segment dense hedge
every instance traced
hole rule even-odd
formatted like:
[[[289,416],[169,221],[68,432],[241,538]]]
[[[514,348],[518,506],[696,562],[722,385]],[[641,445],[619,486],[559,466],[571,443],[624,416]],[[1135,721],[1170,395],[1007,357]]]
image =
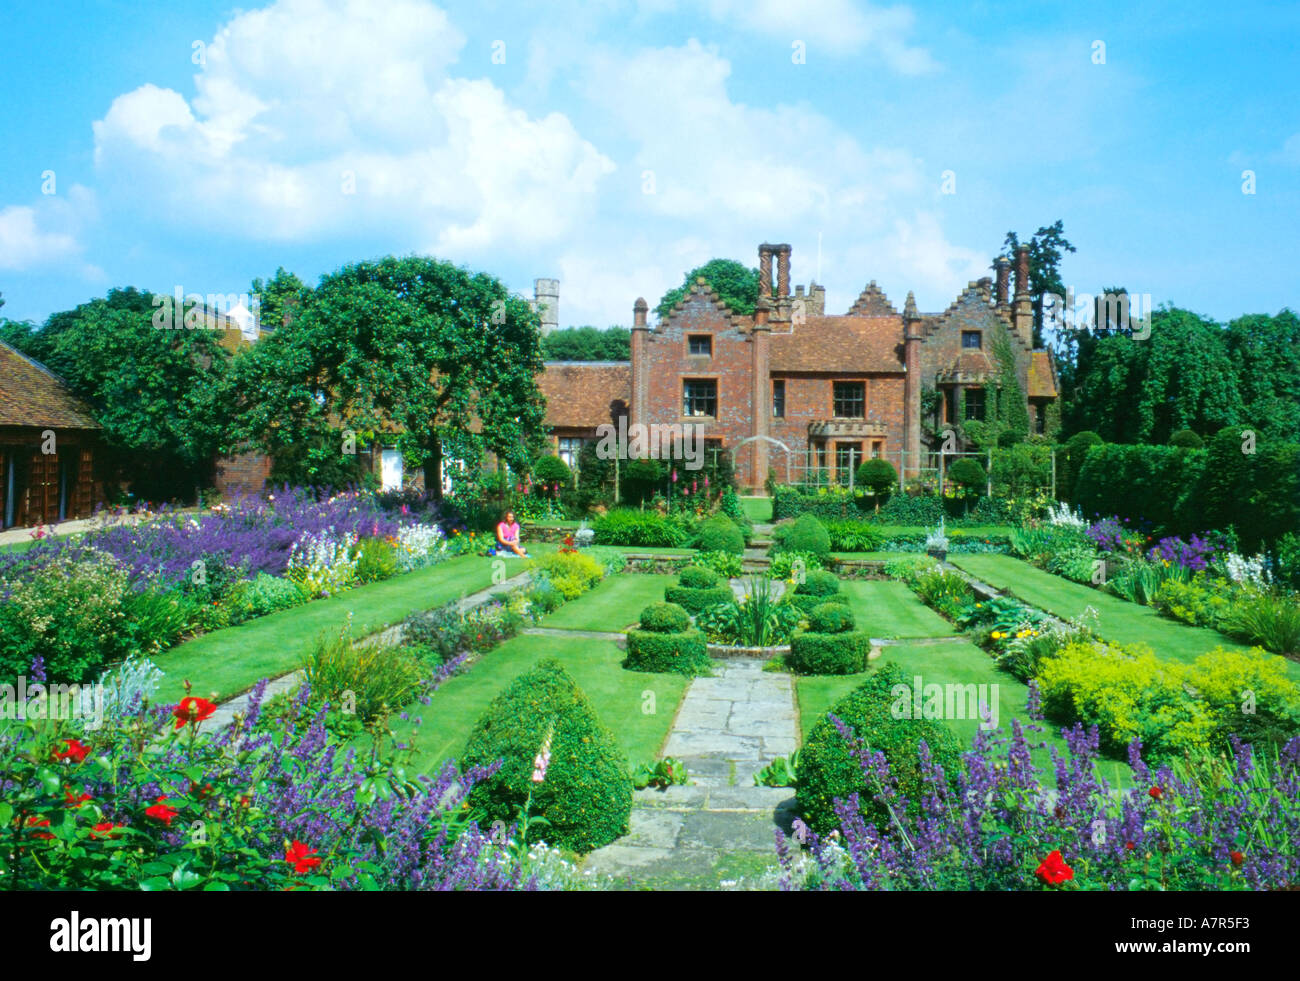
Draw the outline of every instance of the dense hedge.
[[[591,702],[556,659],[547,659],[519,677],[491,703],[471,733],[462,762],[466,766],[486,766],[502,761],[497,772],[474,787],[469,802],[484,811],[490,821],[515,822],[531,791],[533,814],[545,818],[529,836],[582,854],[609,843],[627,831],[633,792],[629,765],[609,730],[601,722]],[[533,783],[534,762],[550,732],[550,762],[542,782]]]
[[[860,521],[884,525],[931,526],[944,519],[950,527],[978,524],[1002,523],[1008,520],[1009,516],[1005,500],[982,497],[974,503],[940,497],[932,494],[895,494],[875,513],[873,497],[835,489],[823,493],[803,493],[797,487],[776,487],[773,496],[773,520],[777,521],[812,514],[825,522]],[[995,452],[995,467],[999,458]]]
[[[910,688],[911,680],[896,665],[885,665],[832,708],[831,713],[855,731],[856,735],[885,756],[902,795],[910,801],[914,810],[923,793],[918,752],[919,742],[926,741],[933,758],[951,776],[960,772],[961,746],[945,721],[891,717],[891,707],[896,700],[891,690],[896,683]],[[873,790],[868,787],[861,765],[828,717],[816,723],[801,751],[797,771],[797,800],[806,821],[813,830],[823,834],[841,826],[832,802],[837,798],[846,799],[856,791],[863,816],[883,827],[889,820],[888,814],[874,800]]]
[[[840,675],[861,673],[865,669],[870,648],[870,639],[866,633],[857,631],[833,633],[821,633],[801,630],[796,632],[791,639],[791,652],[786,658],[787,665],[798,674],[813,675]],[[840,604],[825,604],[832,607]]]
[[[729,586],[723,585],[707,588],[696,588],[679,585],[671,585],[665,588],[665,600],[670,603],[677,604],[693,614],[697,614],[714,605],[734,601],[734,595]]]
[[[1207,455],[1204,450],[1190,450],[1167,446],[1104,444],[1089,448],[1075,483],[1075,502],[1088,517],[1116,515],[1146,522],[1169,534],[1190,534],[1204,530],[1202,507],[1197,494],[1204,472]]]
[[[691,629],[691,619],[687,611],[679,605],[667,602],[650,604],[642,610],[639,622],[642,630],[659,633],[679,633]]]
[[[624,666],[631,670],[661,673],[676,673],[690,676],[708,674],[711,668],[704,634],[696,628],[677,633],[668,633],[634,629],[627,633],[627,658]]]
[[[833,573],[823,570],[814,570],[807,573],[804,581],[795,586],[795,594],[823,597],[828,597],[838,593],[840,584],[838,579]]]
[[[719,575],[712,569],[698,565],[692,565],[683,569],[679,577],[679,585],[696,589],[710,589],[719,585]]]

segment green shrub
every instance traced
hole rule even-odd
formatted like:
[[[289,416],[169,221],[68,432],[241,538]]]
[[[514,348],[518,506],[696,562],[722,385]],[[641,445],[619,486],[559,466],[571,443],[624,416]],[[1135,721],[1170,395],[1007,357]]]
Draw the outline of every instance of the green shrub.
[[[124,630],[129,639],[127,646],[135,653],[148,657],[171,646],[183,635],[188,623],[187,604],[175,590],[155,586],[139,590],[128,590],[123,596]]]
[[[822,560],[828,556],[831,546],[830,537],[825,526],[816,516],[805,514],[789,524],[780,524],[775,527],[773,533],[774,550],[778,552],[787,552],[810,553]]]
[[[642,630],[657,633],[680,633],[690,629],[691,625],[690,616],[684,608],[674,603],[663,602],[651,604],[642,610],[639,621]]]
[[[911,680],[895,665],[882,665],[861,685],[834,705],[831,713],[853,730],[857,738],[884,755],[901,794],[909,800],[912,812],[925,791],[921,776],[918,746],[925,740],[934,761],[942,766],[951,779],[961,771],[961,747],[952,731],[944,721],[893,717],[891,707],[898,699],[893,689],[897,684],[907,691],[907,704],[911,706]],[[808,825],[817,833],[826,833],[841,826],[833,805],[835,798],[846,800],[856,792],[863,817],[883,827],[890,820],[886,811],[873,800],[874,789],[868,786],[860,763],[830,719],[824,717],[813,726],[802,749],[797,772],[797,801]]]
[[[675,673],[691,676],[708,674],[712,666],[707,652],[705,636],[700,630],[692,629],[677,633],[664,633],[633,629],[627,633],[627,658],[624,665],[630,670],[659,673]]]
[[[821,597],[829,597],[839,593],[840,581],[834,574],[824,570],[814,570],[807,573],[803,582],[796,584],[794,592],[798,595]]]
[[[490,602],[462,611],[457,600],[438,608],[412,615],[404,623],[404,638],[406,642],[427,652],[443,663],[467,652],[485,652],[517,634],[524,626],[525,618],[515,604]],[[545,580],[541,580],[527,595],[525,602],[539,604],[538,614],[546,611],[545,601],[539,601],[538,596],[556,596],[557,606],[564,598]]]
[[[604,575],[604,567],[597,559],[585,552],[556,552],[534,560],[530,567],[534,574],[546,579],[568,600],[575,599],[599,583]]]
[[[10,596],[0,603],[0,682],[28,674],[36,656],[42,657],[50,683],[77,684],[93,680],[106,665],[122,659],[132,652],[125,624],[124,600],[129,589],[127,569],[109,554],[89,549],[76,559],[63,554],[32,570],[23,569],[22,577],[0,581],[0,590],[7,589]]]
[[[594,544],[651,547],[683,547],[690,541],[690,536],[680,523],[657,513],[630,509],[616,509],[597,519],[592,526]]]
[[[898,474],[893,464],[882,458],[871,458],[862,462],[857,469],[855,479],[857,486],[871,491],[878,510],[881,498],[889,496],[898,486]]]
[[[1104,442],[1100,435],[1092,431],[1082,431],[1070,437],[1065,443],[1063,453],[1058,454],[1057,497],[1065,501],[1076,501],[1075,485],[1089,449]]]
[[[1233,606],[1232,591],[1222,580],[1212,586],[1208,585],[1203,574],[1199,574],[1187,583],[1173,578],[1162,581],[1152,598],[1151,605],[1165,615],[1198,626],[1218,628]]]
[[[692,614],[697,614],[714,605],[733,601],[734,595],[730,587],[726,585],[720,585],[712,588],[700,589],[677,585],[671,585],[665,588],[665,598],[667,602],[679,605]]]
[[[1165,763],[1190,751],[1226,749],[1229,733],[1260,728],[1260,719],[1281,720],[1285,726],[1294,716],[1300,689],[1286,678],[1283,661],[1259,651],[1235,652],[1221,648],[1200,657],[1191,666],[1159,659],[1145,646],[1123,647],[1095,642],[1079,642],[1070,644],[1042,664],[1037,679],[1047,716],[1067,722],[1079,721],[1099,728],[1102,748],[1116,756],[1123,756],[1134,737],[1143,740],[1143,758],[1153,764]],[[1252,695],[1255,720],[1240,709],[1248,690]]]
[[[1074,486],[1074,502],[1086,514],[1115,515],[1136,520],[1143,519],[1155,526],[1156,534],[1193,534],[1204,530],[1203,501],[1199,491],[1206,470],[1207,450],[1186,450],[1167,446],[1105,444],[1092,447],[1083,461]],[[1237,457],[1242,457],[1238,438]]]
[[[786,665],[795,673],[809,675],[839,675],[860,673],[865,670],[870,649],[870,639],[866,633],[853,631],[826,633],[799,630],[791,637],[791,652],[786,658]],[[835,608],[840,604],[824,604],[828,608]]]
[[[986,487],[988,476],[983,466],[976,459],[969,457],[962,457],[953,462],[947,471],[947,478],[960,487],[966,496],[977,496],[981,488]]]
[[[465,766],[490,766],[501,760],[501,769],[475,786],[468,801],[486,815],[488,821],[515,822],[531,796],[531,813],[545,820],[530,824],[528,837],[583,854],[611,842],[627,831],[633,792],[628,763],[611,732],[601,723],[593,705],[556,659],[546,659],[517,678],[494,699],[471,732],[462,761]],[[543,782],[533,783],[534,762],[549,738],[550,758]]]
[[[1275,559],[1277,581],[1283,586],[1295,590],[1300,590],[1300,534],[1287,533],[1278,540],[1275,548],[1276,560]]]
[[[737,555],[743,554],[745,545],[744,534],[736,524],[724,514],[716,514],[701,521],[696,530],[695,539],[695,547],[704,552],[719,551]]]
[[[394,712],[415,699],[423,690],[429,677],[428,670],[417,656],[400,646],[378,643],[356,643],[347,628],[339,634],[318,639],[304,661],[304,682],[309,686],[314,700],[328,702],[334,710],[357,719],[363,723],[371,721],[387,710]]]
[[[803,493],[797,487],[777,486],[772,496],[773,521],[796,518],[804,514],[813,514],[824,519],[842,519],[860,517],[868,504],[868,499],[860,494],[854,494],[843,488],[824,488],[817,493]]]
[[[1169,439],[1169,445],[1177,448],[1194,449],[1204,448],[1206,442],[1193,431],[1188,429],[1181,429],[1172,433]]]
[[[381,581],[392,577],[397,571],[397,555],[395,547],[382,539],[367,538],[360,541],[354,550],[357,561],[355,575],[358,582],[367,583]]]
[[[788,601],[800,609],[805,615],[810,613],[819,606],[828,603],[835,603],[845,605],[849,605],[849,596],[844,593],[837,593],[827,596],[793,593],[787,593]]]
[[[824,523],[829,537],[831,551],[840,552],[863,552],[878,551],[884,540],[883,533],[874,526],[861,521],[849,520],[837,520]]]
[[[738,577],[743,569],[743,561],[742,556],[720,551],[702,553],[696,556],[694,563],[712,570],[720,577],[728,579]]]
[[[243,582],[232,598],[232,609],[241,621],[251,619],[294,607],[306,602],[307,598],[299,587],[291,581],[262,572],[253,579]]]
[[[942,614],[954,618],[960,613],[961,609],[973,601],[974,595],[968,583],[958,573],[947,571],[937,565],[920,572],[912,586],[922,601]]]
[[[549,486],[558,483],[562,489],[568,487],[572,480],[572,471],[565,461],[554,455],[544,455],[537,460],[533,467],[532,474],[536,482]]]
[[[855,619],[851,610],[845,603],[827,602],[815,607],[809,614],[809,630],[816,633],[831,634],[851,631],[855,626]]]
[[[723,493],[719,502],[719,511],[728,517],[740,528],[747,540],[752,532],[753,523],[745,511],[739,497],[733,488],[729,487]]]
[[[679,576],[679,585],[696,589],[709,589],[715,587],[719,584],[719,576],[710,569],[696,565],[690,565],[683,569]]]
[[[1257,643],[1277,654],[1292,656],[1300,654],[1300,603],[1293,597],[1261,593],[1237,595],[1221,622],[1225,631],[1249,643]]]

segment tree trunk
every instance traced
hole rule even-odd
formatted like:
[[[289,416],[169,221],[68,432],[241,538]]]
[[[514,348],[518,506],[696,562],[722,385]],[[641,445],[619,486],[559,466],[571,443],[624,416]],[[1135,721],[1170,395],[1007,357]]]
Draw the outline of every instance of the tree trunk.
[[[443,497],[442,474],[442,451],[440,442],[435,442],[425,459],[424,468],[424,476],[426,495],[432,499],[440,501]]]

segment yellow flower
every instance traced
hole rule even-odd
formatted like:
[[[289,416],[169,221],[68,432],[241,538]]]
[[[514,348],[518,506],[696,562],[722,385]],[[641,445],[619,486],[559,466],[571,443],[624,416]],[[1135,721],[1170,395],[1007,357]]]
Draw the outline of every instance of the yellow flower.
[[[991,639],[1001,639],[1002,635],[999,631],[995,631],[991,633]]]

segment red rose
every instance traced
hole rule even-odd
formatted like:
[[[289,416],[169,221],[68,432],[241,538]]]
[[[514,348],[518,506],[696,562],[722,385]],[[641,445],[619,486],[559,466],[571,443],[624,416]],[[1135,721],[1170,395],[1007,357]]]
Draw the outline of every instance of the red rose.
[[[154,805],[145,810],[146,816],[159,821],[168,826],[170,826],[172,819],[178,815],[178,811],[166,803],[167,797],[159,797]]]
[[[174,728],[179,729],[188,723],[196,723],[207,719],[214,713],[217,707],[214,703],[199,697],[187,696],[176,706],[172,713],[177,720]]]
[[[26,821],[26,826],[30,828],[45,828],[50,826],[50,821],[46,818],[42,818],[37,815],[33,815]],[[55,836],[49,832],[39,831],[34,831],[32,837],[43,840],[53,840]]]
[[[53,751],[53,758],[59,761],[81,763],[90,752],[90,748],[76,739],[70,738],[63,740],[65,747],[62,751]]]
[[[75,796],[70,788],[65,788],[65,806],[71,808],[79,808],[81,804],[92,799],[91,795],[84,793]]]
[[[1059,850],[1053,850],[1042,862],[1036,870],[1035,875],[1044,883],[1050,885],[1057,885],[1074,878],[1073,870],[1065,863]]]
[[[302,874],[310,871],[321,863],[321,859],[315,856],[317,850],[309,847],[295,839],[291,844],[286,846],[285,853],[285,861],[293,865],[293,871],[297,874]]]
[[[1125,848],[1130,851],[1135,850],[1135,844],[1130,841],[1125,843]]]
[[[115,824],[109,821],[105,821],[95,824],[89,838],[99,840],[100,834],[109,839],[118,839],[121,835],[110,833],[113,831],[124,826],[120,824]]]
[[[1156,800],[1160,800],[1164,797],[1164,792],[1162,788],[1158,786],[1152,786],[1148,792],[1150,797]]]
[[[1229,853],[1230,860],[1234,866],[1239,867],[1244,863],[1244,855],[1239,851],[1234,850]]]

